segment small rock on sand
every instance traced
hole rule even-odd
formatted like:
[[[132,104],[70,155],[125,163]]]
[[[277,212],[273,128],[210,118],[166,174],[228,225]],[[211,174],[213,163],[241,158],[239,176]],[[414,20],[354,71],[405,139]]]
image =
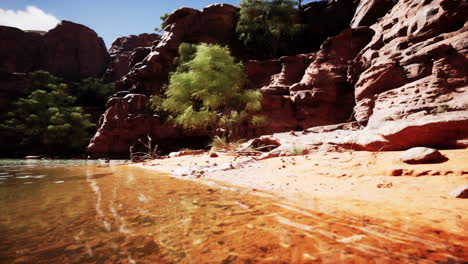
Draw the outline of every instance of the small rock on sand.
[[[411,164],[427,163],[443,161],[444,157],[438,150],[424,147],[416,147],[407,150],[402,153],[401,152],[400,158],[403,162]]]
[[[450,196],[457,198],[468,198],[468,185],[464,185],[454,190],[450,193]]]
[[[216,158],[220,156],[215,152],[210,152],[209,155],[210,158]]]

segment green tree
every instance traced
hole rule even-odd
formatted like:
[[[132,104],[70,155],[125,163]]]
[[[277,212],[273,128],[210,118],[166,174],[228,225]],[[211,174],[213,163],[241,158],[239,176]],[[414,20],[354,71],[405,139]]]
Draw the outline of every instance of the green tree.
[[[110,83],[106,84],[100,79],[90,77],[82,80],[78,83],[74,83],[72,91],[77,98],[78,104],[85,106],[103,106],[106,104],[107,100],[115,91],[115,87],[114,83]]]
[[[76,98],[67,93],[67,85],[63,83],[57,78],[44,71],[38,71],[30,74],[31,80],[31,87],[27,89],[25,97],[21,98],[14,104],[15,108],[12,112],[8,113],[9,118],[0,127],[2,129],[17,136],[20,140],[20,146],[29,149],[27,151],[52,154],[59,153],[69,153],[73,151],[82,151],[89,140],[90,136],[90,129],[95,126],[89,120],[89,115],[84,114],[81,107],[74,106]]]
[[[236,138],[238,134],[238,126],[243,122],[258,120],[258,116],[253,114],[261,108],[261,95],[258,91],[244,90],[246,77],[243,71],[243,66],[235,61],[231,55],[228,48],[203,43],[196,46],[188,44],[180,45],[177,71],[171,74],[169,83],[163,96],[152,96],[151,103],[153,108],[169,112],[179,126],[186,129],[207,129],[224,128],[231,131],[231,138]]]
[[[294,22],[296,14],[295,1],[287,0],[273,0],[269,1],[263,0],[241,0],[240,7],[239,17],[236,29],[239,38],[244,44],[248,51],[259,57],[272,57],[282,53],[288,53],[289,45],[292,39],[303,30],[304,26]]]
[[[170,14],[168,13],[164,13],[161,17],[160,15],[161,22],[160,27],[156,27],[155,26],[154,31],[160,32],[164,31],[164,30],[167,25],[166,21]]]

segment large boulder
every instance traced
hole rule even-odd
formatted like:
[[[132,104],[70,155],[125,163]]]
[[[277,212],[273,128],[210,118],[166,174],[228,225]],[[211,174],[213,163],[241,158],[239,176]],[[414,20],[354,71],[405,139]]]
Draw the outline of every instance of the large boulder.
[[[159,146],[158,150],[167,153],[175,150],[184,145],[199,148],[206,146],[209,139],[202,131],[182,131],[172,124],[165,122],[158,115],[154,115],[147,107],[148,100],[148,96],[141,94],[121,94],[123,95],[110,98],[106,105],[107,109],[99,121],[99,129],[91,140],[87,150],[92,157],[128,157],[130,148],[132,145],[135,151],[148,151],[143,144],[143,142],[147,143],[147,136],[151,138],[153,147],[155,143]]]
[[[105,81],[113,82],[119,80],[130,71],[130,67],[143,60],[149,53],[151,46],[156,45],[162,36],[155,34],[146,34],[133,35],[117,38],[112,44],[109,50],[110,58],[110,63],[104,77]],[[140,50],[148,50],[143,56]],[[137,48],[141,49],[136,50]]]
[[[106,153],[129,153],[129,147],[137,141],[137,139],[145,137],[149,135],[153,136],[161,124],[159,117],[145,113],[146,105],[148,99],[147,96],[140,94],[129,94],[122,97],[114,97],[109,100],[107,104],[107,109],[101,118],[100,123],[100,127],[88,146],[88,151],[95,154]],[[176,131],[171,131],[170,134],[176,134]]]
[[[415,147],[405,151],[400,154],[400,160],[406,163],[413,164],[426,163],[430,163],[439,162],[444,160],[444,156],[436,149],[429,148],[425,147]]]

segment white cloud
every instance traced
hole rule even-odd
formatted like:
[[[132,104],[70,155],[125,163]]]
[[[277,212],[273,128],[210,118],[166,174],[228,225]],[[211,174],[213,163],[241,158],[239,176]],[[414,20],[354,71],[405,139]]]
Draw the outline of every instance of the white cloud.
[[[10,10],[0,9],[0,25],[15,27],[19,28],[23,30],[40,30],[47,31],[50,29],[55,27],[60,21],[54,16],[46,13],[42,10],[34,6],[27,6],[25,10]]]

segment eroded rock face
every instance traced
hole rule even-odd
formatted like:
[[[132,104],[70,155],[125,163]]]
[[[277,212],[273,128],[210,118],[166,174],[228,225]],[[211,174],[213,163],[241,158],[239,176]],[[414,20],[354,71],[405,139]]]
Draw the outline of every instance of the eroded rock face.
[[[110,98],[106,106],[107,110],[101,117],[99,121],[99,129],[91,140],[87,150],[93,157],[129,157],[130,147],[133,146],[135,152],[142,151],[146,153],[147,149],[139,140],[147,143],[147,136],[151,137],[153,146],[158,144],[158,151],[165,153],[176,150],[184,145],[199,148],[206,146],[209,138],[205,136],[204,131],[182,131],[175,126],[167,122],[163,122],[163,119],[153,113],[147,108],[148,96],[141,94],[129,94]]]
[[[235,34],[236,18],[237,8],[227,4],[216,4],[207,7],[201,10],[197,10],[190,8],[181,8],[172,13],[166,20],[167,26],[161,40],[151,51],[141,63],[137,63],[131,70],[117,85],[118,89],[151,95],[160,90],[163,84],[167,82],[169,72],[174,70],[173,60],[177,55],[179,45],[184,42],[193,43],[197,43],[202,42],[214,44],[227,45],[231,47],[235,47],[237,42]]]
[[[133,35],[117,38],[112,44],[111,48],[109,49],[110,57],[110,63],[104,77],[105,81],[113,82],[119,80],[130,71],[130,67],[134,66],[137,63],[142,61],[149,53],[151,46],[156,45],[162,36],[155,34],[141,34],[139,35]],[[141,54],[142,49],[148,52]]]
[[[116,83],[118,89],[122,91],[129,91],[134,94],[147,97],[159,91],[168,78],[169,72],[174,70],[173,60],[177,56],[179,45],[184,42],[193,43],[204,42],[225,45],[232,47],[236,45],[235,29],[237,8],[227,4],[215,4],[200,10],[188,8],[181,8],[172,13],[166,20],[167,26],[161,39],[148,54],[148,49],[138,49],[132,54],[131,62],[134,66],[122,80]],[[181,134],[175,127],[162,123],[158,117],[151,117],[137,111],[130,114],[125,110],[129,104],[128,100],[119,97],[116,104],[110,104],[103,116],[103,120],[98,131],[88,147],[87,151],[95,155],[110,153],[128,153],[128,148],[140,137],[150,133],[155,139],[169,139],[180,138]],[[197,136],[197,134],[188,132],[188,136]],[[115,121],[116,111],[119,118]],[[143,57],[143,61],[137,62],[136,61]]]
[[[359,52],[370,40],[374,34],[373,30],[366,27],[360,27],[358,28],[346,30],[336,36],[325,41],[320,50],[316,55],[314,59],[308,67],[300,83],[294,85],[290,88],[292,100],[301,110],[310,113],[305,115],[300,126],[304,129],[314,126],[341,123],[348,119],[352,119],[352,109],[354,105],[354,93],[352,84],[348,81],[347,76],[348,68],[352,61]]]
[[[311,25],[306,50],[313,49],[327,37],[324,32],[332,32],[337,35],[326,40],[317,52],[283,57],[264,61],[245,61],[244,68],[250,80],[250,89],[259,89],[263,95],[263,113],[271,121],[263,128],[245,127],[244,137],[252,137],[284,131],[306,129],[312,127],[336,124],[356,119],[352,129],[338,129],[309,137],[310,144],[328,143],[344,147],[365,150],[401,150],[416,146],[453,147],[462,139],[468,138],[468,103],[467,80],[468,26],[466,22],[468,2],[461,0],[437,0],[427,1],[405,0],[378,0],[336,1],[311,3],[305,6],[303,20]],[[168,73],[174,69],[173,61],[177,54],[178,46],[183,42],[197,43],[204,42],[228,45],[235,55],[242,54],[235,36],[235,17],[237,7],[217,4],[200,11],[188,8],[177,9],[167,20],[168,26],[159,44],[151,49],[139,49],[134,52],[135,61],[131,70],[118,84],[119,90],[151,95],[159,91],[168,78]],[[345,22],[352,29],[346,29]],[[111,143],[102,140],[103,145]]]
[[[347,63],[355,58],[350,54],[356,55],[360,50],[356,45],[362,48],[370,40],[371,30],[357,29],[339,36],[336,41],[330,40],[330,46],[324,47],[324,51],[317,54],[307,54],[282,57],[278,59],[265,61],[249,61],[244,63],[246,72],[251,82],[251,89],[260,89],[263,95],[263,113],[270,120],[268,125],[264,127],[244,127],[244,137],[252,137],[264,134],[306,128],[310,126],[330,124],[340,120],[350,118],[354,103],[353,94],[346,80]],[[195,43],[204,42],[225,45],[229,46],[234,55],[243,56],[235,33],[237,8],[226,4],[215,4],[200,11],[189,8],[181,8],[172,13],[166,21],[168,25],[159,43],[151,49],[148,55],[148,50],[140,49],[135,51],[132,56],[145,59],[140,62],[131,62],[134,66],[131,70],[117,85],[119,90],[144,94],[149,96],[158,92],[167,81],[169,72],[174,70],[173,60],[177,55],[179,45],[183,42]],[[327,37],[340,32],[344,28],[348,27],[358,3],[354,1],[335,1],[331,2],[312,3],[304,7],[304,21],[311,24],[309,35],[313,39],[315,44],[309,43],[307,49],[315,49]],[[319,73],[305,72],[314,60],[316,66],[322,61],[328,61],[331,66],[323,69]],[[333,71],[339,71],[341,81],[334,82],[334,87],[326,88],[334,77],[323,77],[327,75],[334,75]],[[342,40],[346,41],[345,45],[352,45],[348,55],[337,43]],[[345,103],[336,103],[341,93],[345,93],[348,98]],[[317,93],[316,89],[322,89],[333,95],[326,95],[321,99],[317,98],[324,93]],[[297,83],[304,86],[296,91],[289,91]],[[315,91],[316,98],[309,100],[308,95]],[[112,143],[96,140],[104,145]],[[323,27],[316,26],[319,19]],[[354,38],[360,38],[360,40],[350,40]],[[327,55],[328,50],[333,54]],[[323,101],[327,103],[318,103]]]
[[[370,26],[377,22],[378,19],[382,17],[393,8],[393,7],[399,0],[369,0],[367,1],[360,1],[351,23],[351,27],[366,26]]]
[[[177,131],[173,130],[168,132],[167,130],[162,131],[160,118],[146,113],[146,105],[148,97],[141,94],[129,94],[123,97],[115,97],[110,99],[107,104],[107,109],[100,121],[100,127],[88,146],[88,151],[92,153],[129,153],[129,147],[135,143],[138,138],[143,138],[149,135],[155,138],[158,133],[165,133],[177,135]]]
[[[468,77],[468,26],[466,22],[468,4],[466,1],[450,0],[416,1],[399,0],[390,11],[370,27],[376,32],[370,44],[362,50],[356,60],[354,71],[358,73],[357,77],[349,76],[356,79],[355,88],[356,105],[355,110],[355,117],[362,124],[367,124],[366,130],[381,135],[388,149],[401,149],[419,145],[430,146],[454,146],[456,140],[468,137]],[[363,18],[367,14],[357,14]]]
[[[327,38],[337,35],[343,30],[349,28],[349,25],[355,13],[357,7],[360,1],[358,0],[335,0],[333,1],[318,1],[309,3],[303,6],[302,23],[309,25],[308,26],[306,33],[304,37],[305,43],[305,51],[317,50]]]
[[[358,53],[371,39],[375,32],[367,27],[358,27],[360,28],[346,30],[335,37],[329,38],[322,46],[320,50],[316,53],[284,57],[276,60],[262,61],[251,61],[245,64],[245,70],[254,87],[260,90],[263,95],[263,115],[267,116],[270,121],[264,128],[250,128],[249,136],[254,135],[268,134],[291,130],[302,130],[310,127],[340,123],[352,118],[354,102],[354,90],[347,77],[348,68]]]

